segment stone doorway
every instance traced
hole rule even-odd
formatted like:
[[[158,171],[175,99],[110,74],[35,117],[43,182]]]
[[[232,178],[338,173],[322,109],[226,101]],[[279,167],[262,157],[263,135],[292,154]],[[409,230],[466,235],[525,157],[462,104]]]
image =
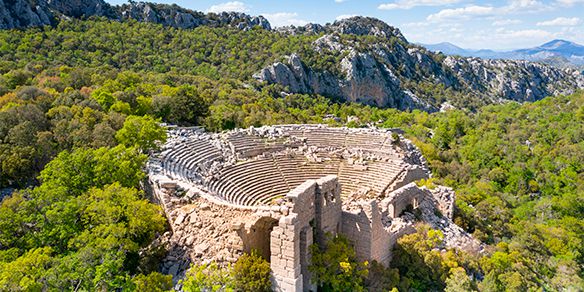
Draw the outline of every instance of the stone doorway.
[[[269,262],[271,258],[270,241],[271,243],[271,233],[273,229],[279,223],[276,219],[269,217],[263,217],[258,219],[255,224],[251,227],[247,237],[248,238],[245,251],[249,253],[253,250],[257,250],[258,254]]]

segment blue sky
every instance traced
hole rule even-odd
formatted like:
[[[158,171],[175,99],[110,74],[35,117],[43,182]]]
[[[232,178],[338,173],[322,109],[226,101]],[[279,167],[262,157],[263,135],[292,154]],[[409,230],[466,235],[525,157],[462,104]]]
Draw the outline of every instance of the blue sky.
[[[175,3],[183,7],[206,12],[213,11],[237,11],[255,15],[264,15],[274,26],[291,25],[303,25],[309,22],[314,22],[322,24],[353,15],[373,16],[399,28],[410,42],[429,43],[436,43],[445,41],[453,43],[464,48],[502,50],[537,46],[551,40],[559,38],[584,44],[584,0],[557,0],[549,1],[527,0],[479,1],[453,0],[391,0],[383,1],[361,0],[295,0],[278,1],[256,0],[221,1],[201,0],[150,0],[159,3]],[[125,0],[105,0],[113,4],[125,3]]]

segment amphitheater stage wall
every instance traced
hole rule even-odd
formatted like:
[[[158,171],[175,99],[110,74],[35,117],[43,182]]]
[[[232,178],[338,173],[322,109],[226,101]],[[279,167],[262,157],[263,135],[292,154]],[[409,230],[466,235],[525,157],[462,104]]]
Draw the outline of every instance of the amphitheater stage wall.
[[[404,225],[399,228],[392,228],[388,210],[382,206],[397,204],[398,210],[405,209],[405,204],[411,204],[428,194],[423,191],[417,191],[407,188],[397,193],[394,200],[386,201],[384,205],[375,200],[364,201],[354,204],[352,210],[343,210],[340,194],[340,186],[336,176],[328,176],[317,180],[309,180],[290,192],[286,197],[291,208],[288,215],[280,217],[278,223],[270,233],[270,261],[272,272],[273,291],[316,291],[313,283],[311,283],[308,268],[310,264],[310,246],[314,243],[323,246],[330,237],[340,233],[347,237],[354,247],[358,261],[376,261],[387,266],[391,259],[391,251],[398,238],[404,235],[415,231],[412,225]]]

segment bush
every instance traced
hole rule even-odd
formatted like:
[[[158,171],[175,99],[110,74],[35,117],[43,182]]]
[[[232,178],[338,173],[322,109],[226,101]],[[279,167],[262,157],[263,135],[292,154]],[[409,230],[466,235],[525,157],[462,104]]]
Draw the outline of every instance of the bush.
[[[184,291],[189,292],[228,291],[271,291],[270,272],[270,264],[264,259],[258,255],[256,251],[252,251],[252,253],[242,255],[233,266],[222,268],[215,263],[200,265],[192,265],[186,275],[185,279],[181,281]]]
[[[164,275],[157,272],[154,272],[147,275],[140,274],[133,278],[132,281],[133,285],[132,289],[136,291],[149,292],[155,292],[172,291],[172,275]]]
[[[238,291],[271,291],[270,272],[270,264],[264,259],[254,250],[251,254],[245,254],[239,258],[232,268],[232,273],[234,288]]]
[[[358,263],[354,249],[351,247],[347,238],[341,235],[337,236],[330,238],[324,248],[320,248],[316,243],[311,246],[312,260],[309,270],[312,274],[312,280],[324,291],[365,291],[364,281],[368,274],[368,262]]]
[[[232,284],[233,280],[230,275],[229,270],[220,268],[214,261],[213,263],[200,265],[192,265],[186,275],[185,279],[180,282],[183,286],[183,290],[187,292],[228,291],[233,291]]]

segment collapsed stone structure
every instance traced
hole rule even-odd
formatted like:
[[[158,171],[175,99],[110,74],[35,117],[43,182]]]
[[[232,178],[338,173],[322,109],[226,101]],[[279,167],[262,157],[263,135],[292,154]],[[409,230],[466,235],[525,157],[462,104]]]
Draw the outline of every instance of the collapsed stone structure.
[[[416,186],[415,181],[430,178],[430,173],[422,154],[406,139],[391,130],[336,128],[320,125],[282,125],[267,127],[242,129],[216,134],[207,133],[198,128],[170,128],[168,143],[149,162],[149,177],[153,192],[164,208],[172,227],[172,233],[166,234],[171,249],[162,271],[181,277],[189,262],[234,262],[241,253],[254,249],[271,263],[274,291],[306,291],[315,290],[308,271],[311,244],[324,244],[328,234],[343,234],[353,243],[359,260],[374,260],[387,266],[390,262],[392,247],[400,236],[415,231],[414,223],[420,219],[444,231],[447,245],[469,248],[478,246],[476,242],[452,222],[454,194],[451,189],[441,186],[431,189]]]

